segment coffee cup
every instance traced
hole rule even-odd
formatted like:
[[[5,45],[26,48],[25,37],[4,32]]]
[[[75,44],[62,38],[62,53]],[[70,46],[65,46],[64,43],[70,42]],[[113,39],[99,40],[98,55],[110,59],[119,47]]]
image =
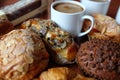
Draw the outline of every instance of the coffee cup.
[[[120,26],[120,6],[119,6],[116,16],[116,21]]]
[[[79,37],[83,36],[89,33],[93,27],[94,21],[93,17],[88,15],[84,15],[86,10],[84,6],[84,4],[83,6],[80,2],[74,1],[56,1],[52,3],[51,6],[51,20],[55,22],[57,22],[55,23],[64,30],[71,34],[73,37],[77,37],[75,36]],[[89,29],[84,32],[81,32],[81,31],[83,24],[83,23],[85,19],[89,19],[91,22],[92,23]]]
[[[108,11],[111,0],[81,0],[81,2],[86,8],[86,14],[89,14],[98,13],[106,15]]]

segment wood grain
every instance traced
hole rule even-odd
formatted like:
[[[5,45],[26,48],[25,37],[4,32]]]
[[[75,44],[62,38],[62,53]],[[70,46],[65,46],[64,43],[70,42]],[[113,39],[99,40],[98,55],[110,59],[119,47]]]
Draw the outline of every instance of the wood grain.
[[[18,1],[19,0],[0,0],[0,7],[1,7],[12,4]]]
[[[111,16],[111,17],[115,18],[117,11],[120,5],[120,0],[111,0],[111,2],[107,15]]]

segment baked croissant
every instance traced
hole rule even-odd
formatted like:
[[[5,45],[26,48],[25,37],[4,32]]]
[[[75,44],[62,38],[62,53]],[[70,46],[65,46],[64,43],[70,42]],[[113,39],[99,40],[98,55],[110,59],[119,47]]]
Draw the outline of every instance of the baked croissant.
[[[68,35],[70,34],[64,31],[60,28],[59,28],[57,24],[56,24],[50,20],[45,20],[35,19],[31,19],[25,22],[20,26],[23,28],[28,28],[39,34],[42,38],[43,36],[44,42],[45,42],[47,46],[46,47],[49,52],[50,53],[51,53],[52,58],[56,63],[61,64],[71,64],[75,62],[74,60],[78,49],[77,46],[77,45],[74,40],[72,36]]]
[[[100,14],[92,14],[92,15],[94,18],[95,23],[93,28],[89,34],[88,35],[89,39],[94,39],[95,38],[109,40],[113,40],[111,41],[116,42],[120,44],[120,25],[117,24],[115,20],[115,19],[112,18],[112,17]],[[89,29],[90,23],[91,25],[90,21],[86,20],[84,24],[84,30],[87,30],[88,27]]]
[[[41,38],[35,33],[29,30],[25,29],[17,29],[19,30],[14,30],[3,36],[2,37],[0,40],[0,80],[30,80],[37,75],[46,68],[49,60],[49,56],[48,53],[45,48],[44,43],[43,43]]]
[[[57,68],[52,68],[47,70],[47,71],[42,72],[39,78],[39,80],[96,80],[93,78],[89,78],[81,75],[77,73],[71,69],[66,67],[55,67]]]

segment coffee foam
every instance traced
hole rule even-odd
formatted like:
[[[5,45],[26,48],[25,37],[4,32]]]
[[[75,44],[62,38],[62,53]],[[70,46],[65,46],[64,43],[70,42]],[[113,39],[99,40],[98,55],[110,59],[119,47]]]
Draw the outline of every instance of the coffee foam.
[[[83,8],[80,6],[76,4],[68,3],[61,3],[54,6],[54,8],[58,11],[66,13],[74,13],[83,11]]]

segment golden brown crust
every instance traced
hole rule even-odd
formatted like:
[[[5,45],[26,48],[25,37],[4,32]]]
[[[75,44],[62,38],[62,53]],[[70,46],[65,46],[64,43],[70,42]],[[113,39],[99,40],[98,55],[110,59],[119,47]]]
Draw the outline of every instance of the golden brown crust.
[[[29,80],[36,76],[37,75],[46,68],[47,65],[49,60],[49,56],[45,48],[44,44],[39,36],[33,32],[29,30],[25,29],[17,29],[19,30],[14,30],[3,36],[2,37],[0,40],[0,71],[0,79],[7,80]]]
[[[49,46],[50,48],[47,48],[50,52],[52,56],[54,56],[53,58],[56,63],[61,64],[70,64],[74,63],[75,56],[77,52],[78,48],[77,49],[77,45],[74,41],[73,37],[71,36],[70,35],[70,34],[58,27],[59,26],[52,21],[50,20],[31,19],[25,22],[20,26],[23,28],[29,28],[36,32],[37,33],[44,39],[47,46],[47,47]],[[53,50],[50,50],[51,49]]]
[[[94,18],[95,22],[94,26],[92,30],[89,34],[88,37],[89,35],[89,39],[97,38],[102,39],[106,39],[111,40],[115,42],[120,43],[120,26],[116,23],[115,19],[111,18],[110,16],[106,16],[101,14],[92,14],[92,15]],[[89,20],[88,22],[86,19],[84,26],[84,30],[86,30],[89,26],[91,24]]]
[[[39,80],[96,80],[92,78],[88,78],[81,75],[75,72],[71,69],[66,67],[59,67],[55,68],[48,69],[48,71],[46,71],[42,72],[39,78]]]

